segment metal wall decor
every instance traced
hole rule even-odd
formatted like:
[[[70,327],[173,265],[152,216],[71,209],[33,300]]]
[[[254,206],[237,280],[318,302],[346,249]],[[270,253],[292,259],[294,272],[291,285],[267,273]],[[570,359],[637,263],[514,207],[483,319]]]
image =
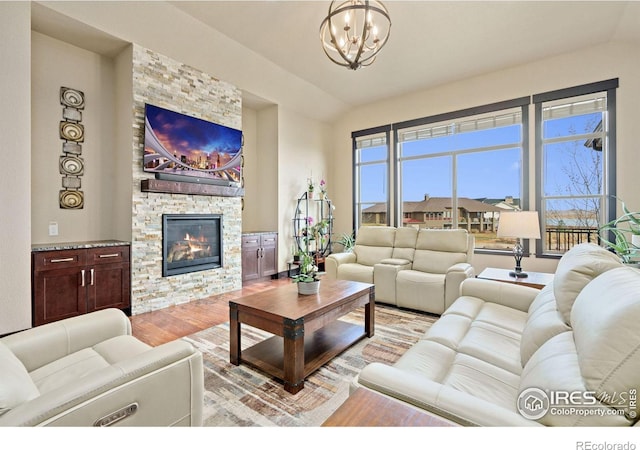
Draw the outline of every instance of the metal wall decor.
[[[60,137],[63,141],[62,150],[63,154],[60,158],[59,165],[59,170],[62,175],[62,185],[64,189],[59,191],[59,203],[61,209],[82,209],[84,205],[84,194],[81,190],[81,177],[84,173],[84,160],[80,156],[82,152],[82,147],[80,143],[84,142],[84,126],[80,123],[82,119],[82,112],[85,103],[84,93],[78,90],[65,87],[60,87],[60,102],[63,107],[62,117],[63,119],[60,123]]]

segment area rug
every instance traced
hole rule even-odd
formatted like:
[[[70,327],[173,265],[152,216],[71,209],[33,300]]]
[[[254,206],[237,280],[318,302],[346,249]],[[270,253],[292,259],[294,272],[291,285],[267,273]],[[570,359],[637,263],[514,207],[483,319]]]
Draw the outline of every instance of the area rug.
[[[222,324],[194,334],[185,338],[203,353],[205,394],[203,421],[204,426],[304,427],[309,426],[319,426],[348,398],[350,381],[368,364],[375,361],[392,364],[412,345],[420,338],[437,318],[433,316],[386,306],[376,305],[374,337],[363,339],[305,379],[304,389],[294,395],[285,391],[281,382],[270,376],[243,364],[236,366],[229,363],[229,323]],[[271,336],[271,334],[243,324],[241,341],[243,349]],[[362,324],[364,320],[364,309],[360,308],[339,319],[348,322]]]

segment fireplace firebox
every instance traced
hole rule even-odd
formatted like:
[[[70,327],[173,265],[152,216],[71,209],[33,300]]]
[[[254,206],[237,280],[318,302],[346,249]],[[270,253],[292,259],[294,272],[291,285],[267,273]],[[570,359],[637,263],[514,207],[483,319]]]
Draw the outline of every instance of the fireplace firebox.
[[[222,226],[222,215],[214,214],[163,214],[163,262],[162,273],[163,277],[222,267],[223,263]]]

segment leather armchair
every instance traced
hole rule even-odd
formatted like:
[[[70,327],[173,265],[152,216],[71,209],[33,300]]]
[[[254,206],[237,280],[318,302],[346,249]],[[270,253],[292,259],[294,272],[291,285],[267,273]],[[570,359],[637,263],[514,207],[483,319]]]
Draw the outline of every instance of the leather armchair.
[[[202,354],[186,341],[180,339],[153,348],[131,336],[131,323],[124,313],[117,309],[107,309],[29,329],[0,339],[0,365],[3,373],[0,379],[0,426],[198,426],[202,424],[202,415],[204,388]]]

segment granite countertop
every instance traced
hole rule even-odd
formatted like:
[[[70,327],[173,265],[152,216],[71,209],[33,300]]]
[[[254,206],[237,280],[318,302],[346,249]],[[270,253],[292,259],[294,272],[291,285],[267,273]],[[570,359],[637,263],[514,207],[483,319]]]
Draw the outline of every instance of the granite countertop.
[[[119,246],[126,245],[130,245],[130,242],[117,240],[97,240],[93,241],[72,242],[60,243],[36,244],[32,244],[32,252],[45,251],[62,250],[105,247]]]

